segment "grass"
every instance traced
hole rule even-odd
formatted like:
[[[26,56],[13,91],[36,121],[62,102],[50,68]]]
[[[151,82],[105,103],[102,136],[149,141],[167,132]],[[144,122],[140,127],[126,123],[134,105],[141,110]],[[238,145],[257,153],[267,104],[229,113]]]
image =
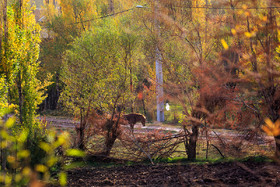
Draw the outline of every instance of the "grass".
[[[154,159],[153,161],[155,165],[177,165],[194,164],[199,165],[210,164],[214,164],[230,162],[255,162],[259,163],[272,162],[274,161],[268,157],[264,156],[250,156],[241,159],[237,158],[230,158],[210,159],[198,159],[194,161],[190,161],[185,157],[177,157],[169,158],[171,157],[166,158]],[[118,167],[125,166],[146,165],[151,165],[150,161],[147,159],[144,160],[140,162],[138,162],[128,161],[123,163],[109,162],[108,163],[102,162],[92,162],[88,161],[84,163],[81,167],[85,167],[104,168]]]

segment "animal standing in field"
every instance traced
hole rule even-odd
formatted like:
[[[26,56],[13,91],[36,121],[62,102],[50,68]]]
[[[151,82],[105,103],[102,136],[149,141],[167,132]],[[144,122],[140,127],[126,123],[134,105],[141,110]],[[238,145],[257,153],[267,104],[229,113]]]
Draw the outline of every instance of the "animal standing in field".
[[[145,126],[146,118],[144,115],[135,113],[133,113],[129,114],[123,115],[123,118],[128,121],[128,125],[129,124],[132,131],[132,133],[134,129],[134,125],[138,122],[141,122],[143,126]]]

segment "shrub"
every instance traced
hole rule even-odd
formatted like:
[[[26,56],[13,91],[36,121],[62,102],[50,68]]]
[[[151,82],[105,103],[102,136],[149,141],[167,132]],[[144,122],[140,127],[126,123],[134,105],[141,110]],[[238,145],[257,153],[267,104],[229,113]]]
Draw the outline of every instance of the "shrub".
[[[58,134],[54,131],[45,129],[39,125],[30,130],[25,128],[17,129],[16,126],[15,118],[11,117],[5,123],[0,120],[0,131],[1,137],[0,141],[1,157],[0,186],[20,186],[44,184],[54,181],[54,176],[58,175],[60,185],[64,187],[67,183],[66,169],[71,167],[71,164],[66,166],[65,159],[66,161],[66,156],[83,156],[83,152],[73,149],[69,149],[69,139],[70,137],[68,133],[64,133]],[[61,154],[57,154],[59,149]],[[29,132],[34,131],[34,134]]]

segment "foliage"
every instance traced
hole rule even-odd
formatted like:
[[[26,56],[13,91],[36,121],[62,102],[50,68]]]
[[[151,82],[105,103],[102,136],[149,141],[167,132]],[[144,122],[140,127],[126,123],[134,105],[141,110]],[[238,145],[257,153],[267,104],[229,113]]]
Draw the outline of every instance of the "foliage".
[[[39,57],[40,29],[39,25],[35,21],[35,17],[33,13],[34,8],[26,2],[24,1],[20,10],[18,3],[14,3],[7,7],[7,23],[8,30],[3,40],[1,66],[1,76],[6,78],[5,84],[8,88],[6,98],[10,104],[16,105],[20,120],[23,126],[27,126],[31,127],[35,122],[35,114],[37,109],[37,105],[43,101],[44,97],[44,88],[50,83],[46,79],[42,84],[36,77],[39,65],[38,58]]]
[[[9,118],[4,124],[1,120],[1,138],[0,142],[1,146],[1,150],[5,149],[8,153],[6,158],[8,162],[7,168],[1,168],[0,184],[7,186],[22,186],[48,183],[53,180],[54,172],[59,172],[60,185],[64,186],[67,184],[65,171],[68,166],[66,166],[66,156],[77,157],[81,157],[85,154],[78,150],[70,149],[70,137],[68,133],[57,134],[55,131],[45,130],[44,136],[38,136],[35,142],[30,142],[28,138],[29,133],[29,129],[26,128],[16,132],[12,129],[16,127],[15,118]],[[29,146],[26,145],[31,143],[36,143],[36,148],[35,145],[31,151]],[[57,154],[59,150],[60,154]]]
[[[271,135],[276,137],[280,135],[280,122],[279,120],[274,123],[269,119],[267,119],[265,120],[266,124],[267,125],[262,126],[262,129],[267,133],[265,134]]]

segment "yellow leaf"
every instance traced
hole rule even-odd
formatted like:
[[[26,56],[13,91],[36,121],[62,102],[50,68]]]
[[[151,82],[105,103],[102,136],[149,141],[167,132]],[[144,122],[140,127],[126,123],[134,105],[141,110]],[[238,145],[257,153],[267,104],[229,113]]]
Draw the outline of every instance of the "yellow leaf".
[[[47,166],[50,167],[51,167],[59,160],[55,157],[50,158],[47,162]]]
[[[224,39],[221,39],[221,42],[225,50],[226,49],[227,50],[229,48],[228,45]]]
[[[7,160],[9,163],[14,163],[15,161],[15,157],[11,156],[9,156],[8,155]]]
[[[249,38],[253,37],[251,36],[253,35],[249,32],[245,32],[245,36]]]
[[[84,157],[85,155],[86,154],[82,151],[77,149],[68,149],[67,151],[66,149],[66,154],[67,156],[80,157]]]
[[[7,128],[11,128],[14,124],[15,122],[15,118],[13,117],[11,118],[9,118],[6,123],[5,125]]]
[[[265,120],[266,126],[262,126],[262,129],[269,135],[275,136],[275,137],[280,135],[280,120],[277,120],[274,124],[270,119],[266,118]]]
[[[268,135],[273,136],[273,134],[271,130],[266,126],[262,126],[263,131]]]
[[[60,174],[59,172],[59,181],[61,186],[66,186],[67,182],[67,174],[65,172],[61,172]]]
[[[31,169],[27,167],[25,167],[22,172],[23,175],[25,176],[29,176],[31,173]]]
[[[7,147],[8,145],[8,141],[2,141],[0,144],[0,148],[2,149]]]
[[[280,129],[280,120],[277,120],[275,123],[275,127],[276,129]]]
[[[35,170],[38,172],[42,172],[42,173],[46,172],[48,168],[44,165],[40,164],[38,164],[37,166],[36,164]]]
[[[237,34],[235,33],[237,33],[235,29],[231,29],[232,34],[235,35]]]
[[[16,174],[15,179],[16,182],[19,182],[22,178],[23,177],[19,174]]]
[[[274,127],[274,123],[268,118],[267,118],[264,120],[267,125],[270,129],[273,129]]]
[[[266,22],[267,20],[267,16],[264,16],[263,15],[262,20]]]
[[[44,151],[48,153],[51,148],[50,145],[44,142],[41,142],[39,145],[40,148],[44,150]]]
[[[244,4],[243,6],[242,4],[242,7],[245,11],[248,7],[248,6]]]
[[[273,131],[273,136],[275,136],[275,137],[280,135],[280,129],[278,128],[277,130],[276,127]]]
[[[26,158],[30,156],[30,152],[27,150],[23,150],[18,152],[18,157],[21,158]]]
[[[7,186],[11,186],[10,185],[12,181],[12,179],[11,175],[7,174],[6,174],[5,178],[5,182],[4,182]]]
[[[28,136],[28,130],[23,130],[21,134],[19,135],[18,140],[18,141],[22,143],[25,142]]]

